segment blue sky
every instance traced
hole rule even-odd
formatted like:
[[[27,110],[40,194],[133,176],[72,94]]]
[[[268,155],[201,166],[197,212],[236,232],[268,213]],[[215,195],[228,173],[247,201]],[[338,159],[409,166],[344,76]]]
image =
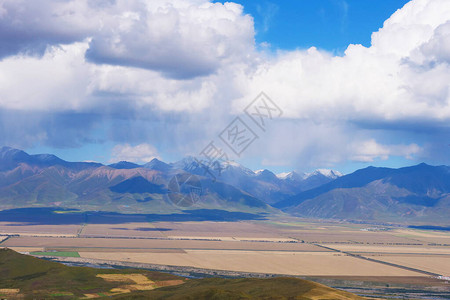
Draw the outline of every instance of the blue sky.
[[[259,137],[240,157],[233,155],[229,157],[253,169],[267,168],[277,172],[295,170],[308,171],[318,168],[333,168],[345,173],[370,165],[400,167],[425,161],[431,164],[450,164],[450,85],[450,48],[450,6],[447,0],[379,1],[370,0],[258,1],[225,2],[156,0],[149,2],[140,0],[105,2],[100,6],[88,1],[38,0],[25,7],[13,0],[2,0],[0,4],[0,87],[0,144],[21,148],[31,153],[53,153],[68,161],[96,161],[104,163],[127,160],[143,163],[154,157],[171,163],[187,155],[197,155],[211,140],[226,148],[217,135],[237,116],[246,119],[243,109],[263,90],[284,110],[283,116],[273,121],[265,132],[255,130]]]
[[[314,1],[306,0],[283,0],[281,1],[240,1],[245,11],[254,17],[257,32],[256,39],[258,43],[266,42],[271,44],[274,49],[290,50],[300,48],[316,47],[337,53],[342,53],[349,44],[361,44],[369,47],[371,34],[381,28],[384,21],[390,17],[396,10],[404,6],[409,1],[403,0],[376,1],[372,0],[318,0]]]

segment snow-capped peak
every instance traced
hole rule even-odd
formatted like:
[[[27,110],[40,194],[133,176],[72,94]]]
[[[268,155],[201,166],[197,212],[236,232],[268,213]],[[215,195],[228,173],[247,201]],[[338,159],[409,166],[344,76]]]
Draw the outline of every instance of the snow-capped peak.
[[[280,179],[285,179],[293,172],[285,172],[281,173],[275,175]]]
[[[222,166],[227,167],[227,166],[239,168],[246,169],[248,169],[244,167],[240,164],[234,161],[230,160],[226,161],[224,161],[222,162]]]
[[[292,172],[288,172],[280,173],[276,175],[279,179],[286,180],[301,180],[304,176],[306,174],[300,174],[294,171],[290,171]]]
[[[250,176],[254,176],[255,175],[253,171],[236,162],[232,160],[227,160],[227,161],[219,159],[210,162],[204,159],[192,156],[188,156],[177,162],[170,164],[172,166],[179,169],[189,170],[193,168],[216,168],[220,168],[223,172],[227,170],[233,170],[234,172],[239,171],[237,172],[243,173]]]
[[[305,179],[310,177],[320,175],[333,179],[343,176],[343,174],[338,171],[333,170],[329,169],[318,169],[310,173],[305,174]]]

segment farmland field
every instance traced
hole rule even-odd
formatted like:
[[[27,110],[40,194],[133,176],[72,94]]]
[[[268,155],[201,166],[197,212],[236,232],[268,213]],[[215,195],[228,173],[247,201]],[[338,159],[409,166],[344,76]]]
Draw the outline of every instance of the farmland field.
[[[375,263],[357,259],[349,256],[341,255],[330,252],[305,252],[251,251],[221,250],[185,250],[185,253],[119,253],[80,252],[80,256],[84,258],[92,258],[112,260],[140,262],[142,263],[187,266],[202,268],[246,272],[280,274],[286,275],[317,276],[336,275],[339,269],[339,275],[346,276],[372,276],[374,273],[380,276],[422,276],[417,273],[388,266],[380,265]]]
[[[303,243],[275,242],[242,241],[238,240],[233,241],[211,240],[185,239],[145,239],[93,238],[71,238],[49,237],[32,237],[26,236],[24,237],[12,237],[3,243],[2,246],[11,247],[27,247],[25,246],[40,247],[50,249],[94,248],[99,249],[107,248],[122,249],[209,249],[232,250],[260,250],[283,251],[317,251],[322,252],[327,250],[311,244]]]
[[[383,261],[384,261],[402,265],[405,266],[419,269],[435,273],[442,274],[443,276],[450,277],[450,255],[412,255],[408,254],[406,255],[382,255],[376,258]]]
[[[0,224],[1,234],[10,235],[8,239],[1,242],[0,246],[38,256],[55,256],[62,261],[78,263],[84,262],[105,264],[118,263],[136,263],[151,266],[157,265],[166,266],[190,267],[206,270],[226,271],[262,274],[292,275],[323,280],[337,280],[335,284],[353,282],[359,282],[365,278],[372,278],[370,282],[384,281],[388,286],[393,282],[425,282],[440,275],[449,276],[450,264],[450,232],[429,231],[391,226],[373,226],[340,222],[320,222],[312,220],[293,219],[283,223],[275,219],[264,221],[213,222],[142,222],[111,224],[90,224],[44,225],[34,226],[27,224],[9,222]],[[431,281],[430,285],[446,284],[438,280]]]

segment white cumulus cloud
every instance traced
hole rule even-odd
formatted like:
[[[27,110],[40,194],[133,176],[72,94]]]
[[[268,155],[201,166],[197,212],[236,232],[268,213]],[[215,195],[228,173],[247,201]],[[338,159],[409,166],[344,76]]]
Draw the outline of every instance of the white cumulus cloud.
[[[76,119],[79,113],[90,120],[90,131],[98,129],[94,121],[106,118],[139,122],[137,116],[150,119],[157,116],[160,123],[180,124],[180,132],[189,127],[186,139],[193,145],[218,133],[209,131],[225,125],[263,90],[283,109],[283,121],[276,126],[277,132],[267,133],[253,149],[264,149],[265,154],[249,149],[248,155],[265,156],[274,160],[283,156],[283,165],[295,160],[301,163],[310,161],[327,167],[345,160],[371,161],[396,156],[411,158],[426,154],[422,149],[426,143],[428,149],[441,149],[433,146],[439,141],[424,137],[420,142],[413,139],[424,123],[430,132],[438,132],[439,138],[449,131],[450,111],[450,8],[449,0],[412,0],[385,21],[382,28],[372,35],[372,46],[349,45],[342,57],[316,48],[269,52],[256,50],[254,38],[255,31],[252,17],[245,14],[242,6],[236,3],[215,3],[204,0],[115,0],[64,0],[0,0],[0,115],[9,116],[0,128],[10,136],[16,126],[11,110],[22,114],[40,112],[71,114],[70,120]],[[111,156],[115,159],[137,160],[140,155],[127,158],[119,153],[134,152],[134,148],[121,139]],[[77,141],[92,140],[81,131],[75,129]],[[390,144],[396,134],[403,135],[408,136],[399,143]],[[156,150],[142,146],[150,155],[142,156],[148,158],[158,155]],[[41,137],[52,136],[44,128]],[[133,144],[142,143],[149,139],[143,138]],[[196,119],[199,115],[204,116],[201,122]],[[47,123],[59,127],[50,119]],[[301,126],[302,121],[308,124],[307,128]]]
[[[157,150],[154,146],[149,144],[144,143],[134,146],[129,145],[131,144],[121,144],[117,145],[112,149],[110,163],[113,163],[121,161],[125,161],[139,163],[146,163],[150,161],[155,158],[160,158]]]
[[[361,45],[349,45],[343,56],[335,56],[315,48],[281,52],[260,64],[253,76],[248,77],[242,91],[243,98],[235,100],[235,107],[238,111],[252,96],[263,90],[276,99],[285,110],[285,117],[304,118],[319,120],[368,121],[380,122],[412,120],[416,119],[442,121],[450,119],[450,66],[448,62],[450,7],[448,0],[413,0],[391,16],[380,30],[372,35],[372,46],[367,48]]]
[[[196,0],[183,1],[169,0],[128,0],[106,1],[78,0],[61,1],[55,0],[35,0],[30,2],[22,0],[0,0],[0,37],[2,41],[0,48],[0,57],[22,53],[43,53],[47,45],[65,44],[90,39],[86,55],[93,62],[142,68],[159,71],[166,76],[177,78],[190,78],[213,73],[224,64],[247,59],[252,53],[254,45],[253,17],[243,14],[243,6],[229,1],[223,4]]]
[[[385,145],[377,143],[374,139],[369,139],[371,140],[364,141],[352,146],[352,151],[354,151],[351,157],[352,160],[360,162],[372,162],[377,159],[386,160],[391,156],[400,156],[404,157],[408,159],[413,159],[413,156],[417,154],[422,150],[419,146],[415,144],[405,145],[401,144],[395,145]]]

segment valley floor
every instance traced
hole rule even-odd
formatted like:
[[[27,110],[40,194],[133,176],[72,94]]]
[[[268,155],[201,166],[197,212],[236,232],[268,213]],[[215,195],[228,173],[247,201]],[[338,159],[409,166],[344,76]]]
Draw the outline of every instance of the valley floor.
[[[395,283],[419,285],[424,282],[427,287],[434,287],[439,290],[450,289],[449,283],[436,277],[450,277],[450,232],[417,230],[399,227],[335,222],[323,222],[293,218],[288,221],[275,220],[228,222],[152,222],[113,224],[53,225],[31,225],[24,223],[0,222],[0,247],[7,247],[17,251],[29,253],[39,256],[65,256],[61,260],[100,262],[115,262],[188,267],[236,272],[277,274],[336,280],[335,285],[349,280],[354,282],[366,278],[372,278],[370,282],[377,282],[375,278],[384,278],[383,284]]]

